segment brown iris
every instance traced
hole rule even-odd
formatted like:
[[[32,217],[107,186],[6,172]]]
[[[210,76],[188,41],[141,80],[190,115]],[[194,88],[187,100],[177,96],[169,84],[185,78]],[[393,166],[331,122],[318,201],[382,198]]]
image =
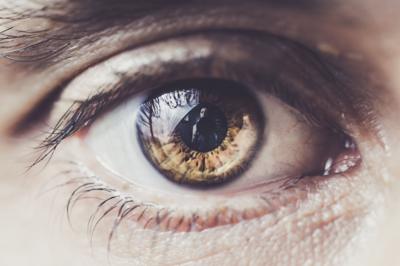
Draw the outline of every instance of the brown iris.
[[[138,136],[144,153],[156,169],[169,179],[178,183],[196,186],[218,184],[231,180],[246,170],[256,152],[257,145],[261,139],[264,127],[264,120],[257,101],[248,91],[248,89],[237,83],[231,81],[212,79],[178,81],[165,86],[160,93],[148,99],[141,105],[137,120]]]

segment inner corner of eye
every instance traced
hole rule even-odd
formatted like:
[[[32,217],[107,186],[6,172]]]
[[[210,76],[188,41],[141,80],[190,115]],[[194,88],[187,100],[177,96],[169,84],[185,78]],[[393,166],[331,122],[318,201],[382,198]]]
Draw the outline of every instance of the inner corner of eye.
[[[259,100],[247,86],[230,80],[212,79],[192,79],[173,82],[160,87],[157,91],[140,105],[136,121],[137,135],[142,151],[147,159],[156,170],[169,180],[178,184],[198,188],[209,188],[221,186],[238,179],[248,173],[270,173],[272,176],[262,176],[262,179],[275,178],[288,173],[294,176],[325,175],[338,174],[349,170],[358,164],[360,157],[354,141],[347,135],[307,125],[298,126],[288,133],[284,128],[290,128],[295,122],[290,115],[277,112],[265,113],[263,106],[268,103]],[[282,173],[274,169],[278,160],[294,167],[287,169]],[[306,138],[302,132],[306,129],[311,132]],[[278,155],[271,155],[278,151]]]

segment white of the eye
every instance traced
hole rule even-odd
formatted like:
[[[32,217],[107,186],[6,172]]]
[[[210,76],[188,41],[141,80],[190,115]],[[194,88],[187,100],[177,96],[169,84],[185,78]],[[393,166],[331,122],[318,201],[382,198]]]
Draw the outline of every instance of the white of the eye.
[[[114,174],[140,187],[143,186],[155,189],[173,191],[177,190],[177,186],[166,179],[155,169],[144,155],[137,137],[136,119],[139,108],[145,98],[140,96],[135,96],[130,100],[122,104],[110,113],[99,119],[91,127],[85,139],[86,142],[96,156],[97,160],[108,170]]]
[[[267,125],[263,135],[264,143],[261,143],[257,155],[251,162],[251,166],[242,176],[223,188],[219,188],[215,193],[235,191],[256,185],[277,178],[295,176],[307,168],[312,169],[319,160],[327,134],[307,124],[299,113],[276,98],[265,93],[258,92],[257,97],[263,110],[264,115],[267,119]],[[126,102],[97,120],[91,127],[85,140],[96,155],[98,159],[108,170],[138,187],[172,193],[182,193],[189,192],[195,194],[213,193],[213,191],[190,190],[174,183],[162,176],[143,154],[137,135],[136,120],[140,105],[146,99],[139,95]],[[170,125],[164,129],[169,132]],[[182,117],[185,111],[182,107]],[[172,121],[165,121],[167,125]],[[163,113],[163,117],[169,116]]]

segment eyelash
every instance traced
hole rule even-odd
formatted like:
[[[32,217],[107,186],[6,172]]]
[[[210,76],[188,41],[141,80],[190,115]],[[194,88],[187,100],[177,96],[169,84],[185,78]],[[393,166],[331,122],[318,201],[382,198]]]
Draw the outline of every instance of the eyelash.
[[[57,148],[63,140],[73,135],[80,130],[90,125],[97,117],[118,104],[122,100],[131,97],[133,93],[129,90],[131,82],[128,77],[122,77],[121,81],[110,90],[106,92],[101,92],[94,96],[84,101],[75,101],[61,117],[41,143],[35,148],[39,151],[39,155],[29,168],[31,168],[45,160],[50,159]],[[320,109],[319,107],[310,105],[307,101],[303,100],[301,95],[297,94],[289,90],[287,85],[275,80],[272,84],[270,93],[282,100],[288,105],[300,110],[304,117],[310,124],[329,128],[334,131],[341,132],[341,126],[336,124],[334,119],[330,118],[327,114],[314,111]]]
[[[39,154],[30,167],[31,168],[43,161],[51,158],[53,154],[61,142],[92,123],[101,114],[115,106],[123,100],[130,97],[134,94],[130,88],[135,88],[137,82],[129,77],[122,75],[120,81],[104,92],[100,92],[84,101],[75,101],[61,117],[45,138],[36,148]],[[271,45],[280,53],[283,53],[297,69],[303,71],[302,75],[308,75],[310,80],[315,73],[308,72],[303,69],[311,69],[321,76],[324,82],[329,82],[342,96],[340,100],[332,103],[341,108],[341,101],[346,103],[348,106],[352,106],[351,101],[360,97],[353,94],[346,84],[349,79],[348,76],[337,67],[322,59],[319,54],[305,46],[294,41],[277,36],[267,34],[265,37],[274,44]],[[271,84],[270,88],[267,92],[283,101],[290,106],[301,111],[307,121],[314,125],[325,127],[337,132],[343,131],[343,126],[339,125],[334,118],[329,115],[319,106],[309,99],[304,99],[302,94],[288,88],[297,84],[291,84],[283,78],[279,77],[268,77],[262,81]],[[139,83],[139,87],[146,87],[140,83],[146,84],[146,81],[153,83],[152,77],[144,76]],[[317,84],[311,82],[306,86],[318,86],[322,88],[327,85],[325,83]],[[249,36],[254,35],[258,36],[259,32],[244,32]],[[248,79],[260,79],[259,75]],[[322,95],[327,98],[333,98],[328,95]],[[172,69],[177,66],[167,66]],[[324,102],[320,106],[325,106]],[[241,82],[240,76],[238,82]],[[174,80],[168,80],[169,83]]]
[[[90,193],[105,193],[104,198],[98,195],[94,196],[99,202],[90,215],[87,225],[87,231],[91,244],[96,230],[101,222],[112,215],[112,226],[111,230],[108,234],[108,252],[110,252],[111,242],[119,227],[126,219],[130,219],[130,214],[134,214],[134,210],[139,210],[140,214],[135,220],[142,223],[144,229],[151,229],[150,222],[154,222],[157,229],[164,221],[168,221],[165,230],[174,233],[186,220],[187,224],[186,229],[178,232],[199,232],[206,229],[223,225],[226,220],[219,220],[220,212],[212,213],[210,217],[204,218],[203,216],[203,221],[210,221],[214,225],[203,229],[196,227],[196,223],[200,216],[196,211],[192,212],[188,221],[184,215],[174,217],[170,216],[174,209],[159,208],[149,203],[141,202],[135,199],[133,195],[124,194],[113,188],[108,185],[82,165],[73,161],[62,161],[58,163],[65,165],[68,170],[59,172],[59,176],[71,175],[76,176],[70,178],[64,183],[59,184],[49,189],[49,190],[62,187],[66,187],[75,183],[80,184],[72,190],[66,206],[66,212],[69,223],[72,227],[72,214],[73,208],[78,202],[87,199],[91,199]],[[306,188],[302,186],[296,186],[304,177],[287,177],[286,180],[279,189],[264,191],[257,199],[267,207],[268,213],[272,213],[275,209],[275,205],[281,207],[289,202],[277,203],[276,200],[285,190],[295,189],[297,194],[306,193]],[[230,220],[234,219],[237,223],[244,220],[251,220],[255,214],[244,212],[240,214],[236,211],[235,216],[231,213]],[[157,208],[155,219],[152,217],[146,218],[144,214],[149,208]],[[176,222],[170,222],[173,217]],[[72,165],[75,170],[70,170]]]

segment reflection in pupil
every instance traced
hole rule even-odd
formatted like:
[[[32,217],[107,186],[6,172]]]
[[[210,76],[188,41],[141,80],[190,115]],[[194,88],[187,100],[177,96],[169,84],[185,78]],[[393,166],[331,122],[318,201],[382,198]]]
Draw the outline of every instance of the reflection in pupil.
[[[199,104],[188,113],[177,126],[176,132],[187,146],[192,149],[201,152],[208,152],[218,147],[226,137],[227,131],[227,121],[222,111],[218,108],[209,104]]]

